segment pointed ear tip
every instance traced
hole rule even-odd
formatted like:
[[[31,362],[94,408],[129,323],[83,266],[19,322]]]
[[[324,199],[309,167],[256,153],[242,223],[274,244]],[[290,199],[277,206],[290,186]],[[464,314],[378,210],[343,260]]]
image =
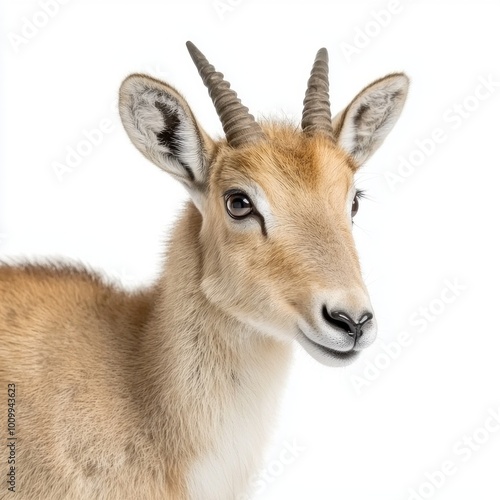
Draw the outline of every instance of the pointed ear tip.
[[[400,81],[401,83],[407,87],[410,85],[411,81],[411,80],[407,74],[403,72],[398,72],[388,76],[392,76],[395,79]]]
[[[381,79],[382,85],[386,85],[391,88],[401,93],[405,98],[408,94],[411,81],[407,74],[403,72],[395,72],[397,73],[392,73]]]
[[[172,87],[163,81],[156,78],[150,75],[143,73],[134,73],[127,76],[122,82],[120,86],[120,92],[135,92],[141,90],[145,88],[168,88],[172,89]]]
[[[122,82],[120,86],[118,91],[119,99],[119,103],[123,103],[129,99],[131,95],[137,91],[138,85],[142,80],[142,83],[147,76],[138,73],[134,73],[127,76]]]
[[[132,84],[140,81],[144,81],[151,77],[145,74],[139,73],[132,73],[125,77],[121,84],[120,88],[123,88],[124,86],[128,86]]]

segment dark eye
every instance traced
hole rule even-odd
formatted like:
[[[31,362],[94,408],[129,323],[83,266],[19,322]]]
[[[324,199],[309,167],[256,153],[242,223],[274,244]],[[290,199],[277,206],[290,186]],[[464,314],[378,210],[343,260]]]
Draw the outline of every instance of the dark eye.
[[[357,193],[352,202],[351,215],[352,219],[357,213],[359,208],[359,199]]]
[[[242,219],[246,217],[251,214],[253,210],[253,206],[251,201],[245,193],[238,192],[226,195],[226,209],[228,213],[232,218],[237,219]]]
[[[364,191],[358,190],[356,193],[354,198],[352,202],[351,213],[351,218],[355,218],[353,217],[357,214],[359,207],[359,199],[363,197],[364,197]]]

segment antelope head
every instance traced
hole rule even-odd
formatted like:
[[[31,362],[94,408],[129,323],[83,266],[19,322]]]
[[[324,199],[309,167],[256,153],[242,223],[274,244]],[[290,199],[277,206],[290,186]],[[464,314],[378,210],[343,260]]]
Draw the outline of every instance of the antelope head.
[[[131,75],[123,82],[120,92],[120,113],[125,128],[134,145],[150,160],[185,185],[202,218],[201,227],[193,242],[201,247],[201,288],[208,301],[261,334],[285,341],[295,339],[314,357],[324,364],[335,366],[346,365],[375,340],[376,321],[362,277],[352,234],[352,219],[358,210],[359,194],[354,185],[354,174],[380,145],[399,117],[407,95],[408,79],[403,73],[391,74],[368,85],[332,120],[329,101],[328,56],[325,48],[318,51],[305,94],[301,129],[282,123],[258,123],[224,79],[193,44],[188,42],[188,49],[212,100],[225,132],[225,139],[213,140],[202,129],[184,98],[171,86],[144,75]]]

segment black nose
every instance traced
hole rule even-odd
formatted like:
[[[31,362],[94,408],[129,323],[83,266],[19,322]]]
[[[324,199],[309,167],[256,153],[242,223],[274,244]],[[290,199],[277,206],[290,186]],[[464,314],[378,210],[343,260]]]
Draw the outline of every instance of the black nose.
[[[339,311],[329,312],[325,305],[323,308],[323,316],[326,322],[332,326],[345,331],[350,336],[355,338],[355,342],[363,333],[362,327],[373,318],[373,314],[369,312],[363,313],[359,321],[357,322],[352,319],[347,313]]]

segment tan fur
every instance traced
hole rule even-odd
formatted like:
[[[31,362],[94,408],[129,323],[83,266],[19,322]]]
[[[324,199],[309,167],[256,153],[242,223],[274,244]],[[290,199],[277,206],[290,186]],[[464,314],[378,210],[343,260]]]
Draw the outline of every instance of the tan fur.
[[[231,404],[234,391],[257,369],[261,380],[248,380],[263,391],[264,406],[272,406],[288,363],[290,346],[267,337],[253,335],[250,329],[208,303],[201,291],[203,278],[210,280],[215,275],[224,282],[219,291],[227,290],[226,276],[216,273],[218,253],[238,260],[234,267],[247,263],[238,276],[231,269],[229,279],[254,287],[264,278],[276,284],[275,295],[283,294],[286,300],[273,305],[285,308],[302,305],[306,287],[315,285],[304,280],[304,269],[316,270],[314,278],[326,280],[329,274],[313,260],[304,261],[305,252],[297,253],[308,239],[311,249],[330,232],[321,224],[328,214],[318,213],[317,235],[311,231],[312,210],[304,220],[305,207],[299,203],[325,190],[333,204],[339,197],[341,210],[352,175],[351,165],[343,153],[285,128],[272,131],[276,143],[237,152],[220,147],[211,176],[215,197],[240,176],[256,178],[266,189],[277,212],[291,215],[287,225],[302,225],[303,243],[286,236],[290,229],[285,224],[280,238],[268,248],[259,248],[258,241],[248,247],[246,234],[230,237],[217,209],[206,228],[202,228],[199,212],[189,203],[173,235],[166,267],[158,284],[151,289],[130,294],[104,283],[101,279],[80,269],[34,266],[0,267],[0,387],[16,382],[20,442],[18,448],[19,498],[100,498],[104,499],[183,498],[185,475],[191,461],[210,447],[210,437],[216,434],[222,410]],[[244,309],[255,310],[269,307],[266,284],[262,283],[262,294],[254,303],[245,288],[243,297],[232,297],[230,301],[245,300]],[[167,483],[176,492],[164,497]],[[279,196],[286,188],[297,196]],[[261,433],[265,435],[268,422],[263,422]]]
[[[250,338],[250,333],[238,332],[242,325],[210,306],[201,294],[196,278],[199,252],[190,240],[198,236],[200,221],[199,213],[189,204],[172,238],[179,244],[169,251],[167,271],[154,289],[128,294],[104,283],[98,278],[84,271],[65,268],[34,266],[0,267],[0,384],[16,383],[17,397],[18,451],[18,499],[88,499],[187,498],[185,490],[186,471],[194,458],[210,448],[210,437],[216,435],[224,408],[239,400],[234,394],[240,384],[249,384],[265,390],[263,397],[268,405],[274,404],[289,355],[289,347],[267,338]],[[255,365],[260,371],[256,378],[251,371]],[[186,283],[186,276],[193,276],[193,283]],[[198,311],[204,318],[191,319]],[[1,488],[0,498],[4,498],[7,489]],[[205,322],[212,327],[204,331]],[[263,422],[263,435],[268,424]]]
[[[224,141],[212,142],[202,131],[205,153],[211,157],[208,179],[200,196],[202,211],[189,201],[173,232],[160,279],[153,287],[128,294],[88,271],[62,265],[0,265],[0,386],[4,394],[8,383],[16,383],[17,458],[17,493],[12,497],[20,500],[61,499],[133,500],[137,499],[226,500],[245,492],[249,476],[257,470],[289,364],[298,318],[312,321],[314,298],[318,291],[340,291],[354,304],[358,289],[365,293],[351,231],[349,206],[354,172],[358,167],[347,153],[322,136],[307,137],[291,125],[267,123],[263,127],[269,140],[238,149],[230,148]],[[239,227],[226,215],[223,194],[229,189],[252,183],[259,186],[272,209],[266,238],[257,224]],[[11,498],[3,483],[0,498]]]

